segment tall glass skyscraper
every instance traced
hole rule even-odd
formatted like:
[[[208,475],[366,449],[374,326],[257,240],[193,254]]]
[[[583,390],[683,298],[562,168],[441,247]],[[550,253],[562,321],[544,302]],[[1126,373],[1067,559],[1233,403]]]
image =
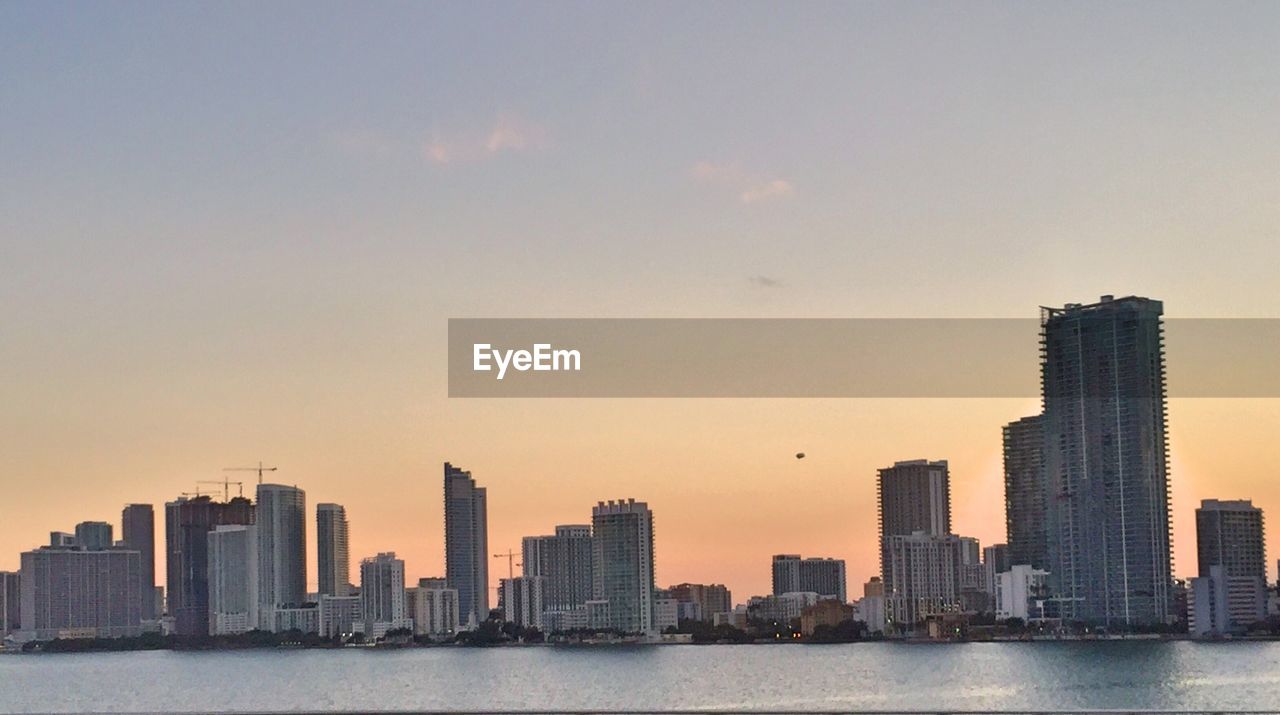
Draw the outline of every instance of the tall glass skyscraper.
[[[306,601],[306,523],[305,492],[297,487],[274,484],[260,484],[257,488],[257,502],[256,507],[259,578],[259,616],[263,630],[272,630],[276,627],[274,613],[277,608],[286,606],[299,607]]]
[[[1164,359],[1160,302],[1145,298],[1103,296],[1099,303],[1042,309],[1042,368],[1045,501],[1050,586],[1063,618],[1104,626],[1130,626],[1168,623],[1171,615],[1171,568]]]
[[[1023,418],[1004,426],[1002,435],[1008,552],[1009,565],[1029,565],[1036,569],[1048,569],[1048,541],[1045,511],[1045,492],[1042,455],[1043,449],[1042,415]]]
[[[348,523],[344,507],[333,503],[318,504],[316,513],[317,541],[318,590],[319,595],[348,596],[350,584],[349,544]]]
[[[448,586],[457,590],[459,595],[461,623],[474,625],[484,621],[489,614],[487,520],[487,498],[485,488],[477,486],[470,473],[445,462],[444,467],[444,507],[445,523],[446,579]]]
[[[598,503],[593,509],[592,521],[595,555],[594,600],[607,602],[609,626],[623,633],[650,633],[655,630],[654,611],[654,545],[653,516],[646,503],[631,499]]]

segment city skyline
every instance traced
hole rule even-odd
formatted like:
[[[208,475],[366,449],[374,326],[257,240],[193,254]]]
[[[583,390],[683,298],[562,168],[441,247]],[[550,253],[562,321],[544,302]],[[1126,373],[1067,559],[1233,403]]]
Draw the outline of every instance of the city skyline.
[[[687,578],[669,579],[664,576],[658,576],[658,584],[677,583],[681,581],[722,582],[726,583],[737,593],[748,593],[763,594],[772,592],[771,582],[772,576],[768,564],[777,549],[773,549],[768,553],[762,555],[762,560],[753,567],[762,573],[755,579],[747,582],[757,582],[765,584],[758,588],[741,588],[733,579],[714,572],[691,572],[686,574]],[[867,549],[848,545],[835,544],[824,550],[819,546],[818,552],[831,552],[831,557],[838,558],[847,563],[867,562],[866,555],[858,553]],[[1194,538],[1187,538],[1182,541],[1190,546],[1191,559],[1183,562],[1183,566],[1177,575],[1180,578],[1189,578],[1196,575],[1196,547]],[[414,578],[435,576],[444,574],[443,558],[441,557],[439,569],[428,568],[420,570],[406,567],[406,572]],[[952,532],[968,536],[984,531],[980,524],[968,525],[961,523],[952,527]],[[1266,502],[1265,496],[1261,499],[1247,495],[1239,496],[1226,495],[1210,492],[1211,496],[1203,497],[1207,499],[1250,499],[1259,504]],[[873,569],[869,569],[862,575],[849,574],[849,583],[859,583],[872,576],[880,576],[881,572],[878,566]],[[498,578],[495,574],[489,580],[490,602],[497,603]],[[43,536],[49,532],[45,530],[40,537],[33,538],[32,542],[22,547],[19,551],[24,551],[43,543]],[[308,540],[306,546],[312,562],[314,564],[317,544],[314,540]],[[978,537],[983,547],[1007,543],[1002,539],[984,539]],[[111,527],[115,525],[111,522],[94,522],[90,520],[77,522],[77,527],[95,526],[99,523],[104,523]],[[156,558],[156,567],[158,574],[163,574],[166,561],[162,558]],[[582,521],[586,510],[591,506],[587,504],[577,510],[577,521]],[[1195,521],[1194,512],[1198,503],[1191,508],[1192,514],[1190,535],[1194,537]],[[307,592],[316,592],[316,578],[311,578],[307,587]],[[349,558],[358,562],[363,553],[352,550]],[[156,547],[156,554],[164,554],[164,545],[161,540]],[[658,540],[656,549],[660,555],[663,551],[663,540]],[[314,513],[305,513],[304,520],[314,518]],[[1180,520],[1175,509],[1172,520],[1176,523]],[[16,557],[13,568],[7,569],[0,566],[0,571],[17,569]],[[910,463],[917,460],[901,460],[895,464]],[[558,527],[550,525],[541,531],[550,531]],[[522,539],[536,536],[536,534],[526,534]],[[4,554],[0,554],[0,564],[4,563]],[[882,467],[875,470],[877,474],[885,471]],[[322,504],[317,506],[331,507],[335,504]],[[441,520],[438,529],[442,531],[443,520]],[[408,530],[403,533],[412,536],[413,532]],[[137,504],[123,504],[122,506],[137,506]],[[391,543],[388,548],[395,547],[396,543]],[[869,550],[875,551],[873,542]],[[1268,542],[1275,537],[1269,534]],[[156,535],[162,540],[163,533]],[[1269,550],[1275,547],[1268,543]],[[874,490],[874,483],[868,485]],[[374,550],[370,555],[380,553]],[[517,573],[523,573],[518,566]],[[658,568],[660,574],[662,569],[660,564]],[[410,541],[411,537],[402,541]],[[357,515],[356,520],[358,525],[359,519]],[[663,563],[660,558],[658,564]],[[1000,509],[1003,511],[1003,502]],[[873,555],[872,560],[878,556]],[[443,551],[443,539],[441,545]],[[571,516],[570,521],[574,520]]]
[[[413,575],[444,574],[437,464],[465,463],[492,490],[490,551],[519,550],[522,537],[585,520],[581,505],[623,494],[643,495],[661,514],[659,582],[716,578],[742,593],[767,593],[771,553],[821,554],[846,559],[851,584],[876,573],[874,471],[901,459],[949,460],[954,524],[986,545],[1003,541],[1000,426],[1039,411],[1038,400],[448,400],[445,335],[450,317],[1035,317],[1035,308],[1115,293],[1159,296],[1169,317],[1280,317],[1271,267],[1280,262],[1276,119],[1275,5],[1134,3],[1040,7],[1005,2],[948,10],[922,5],[819,4],[784,12],[765,5],[666,7],[661,14],[631,6],[575,6],[573,30],[551,6],[399,5],[375,16],[340,6],[301,22],[293,8],[93,7],[21,2],[0,5],[0,66],[10,67],[0,125],[0,306],[0,439],[8,498],[21,503],[0,528],[0,569],[7,569],[54,524],[116,519],[123,503],[163,504],[231,466],[271,459],[277,480],[348,508],[353,556],[395,550]],[[1194,508],[1202,498],[1246,498],[1276,514],[1280,498],[1257,465],[1277,462],[1280,400],[1170,399],[1175,574],[1194,576]],[[308,591],[318,561],[308,545]],[[1280,533],[1269,533],[1269,553],[1280,553]]]

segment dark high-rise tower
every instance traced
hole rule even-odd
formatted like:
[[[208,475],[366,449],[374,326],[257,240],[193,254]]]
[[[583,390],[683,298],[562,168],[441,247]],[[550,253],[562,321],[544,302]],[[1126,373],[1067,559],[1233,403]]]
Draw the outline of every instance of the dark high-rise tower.
[[[175,620],[175,632],[179,635],[200,636],[209,634],[208,534],[214,527],[221,525],[252,524],[254,520],[254,507],[250,501],[238,496],[225,503],[214,502],[207,495],[189,499],[181,496],[177,501],[166,503],[166,556],[168,612]]]
[[[1037,569],[1046,569],[1048,561],[1047,524],[1045,505],[1042,452],[1043,446],[1042,417],[1038,414],[1008,424],[1003,427],[1003,452],[1008,556],[1009,564],[1029,565]]]
[[[457,589],[459,594],[459,616],[463,624],[483,622],[489,613],[487,522],[487,499],[485,487],[478,487],[468,471],[461,470],[446,462],[444,466],[444,499],[446,566],[446,579],[449,587]]]
[[[1144,298],[1103,296],[1099,303],[1042,309],[1043,452],[1050,584],[1064,618],[1102,625],[1143,625],[1168,623],[1171,616],[1171,546],[1166,438],[1165,381],[1160,302]]]
[[[318,590],[320,595],[346,596],[350,585],[349,570],[349,550],[348,523],[344,507],[338,504],[322,503],[317,506],[317,546]]]
[[[153,620],[159,616],[155,612],[156,603],[155,590],[155,535],[154,510],[151,504],[129,504],[122,511],[122,540],[126,548],[139,551],[141,567],[142,595],[143,602],[141,611],[143,620]]]
[[[908,536],[917,531],[930,535],[940,536],[950,533],[950,508],[949,469],[946,461],[913,460],[897,462],[891,467],[878,470],[877,489],[878,496],[882,577],[889,584],[889,565],[888,544],[890,536]]]

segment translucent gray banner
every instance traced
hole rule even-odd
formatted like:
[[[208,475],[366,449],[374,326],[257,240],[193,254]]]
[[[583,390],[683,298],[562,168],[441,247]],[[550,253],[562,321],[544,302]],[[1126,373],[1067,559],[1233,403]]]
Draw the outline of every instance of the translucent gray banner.
[[[1033,319],[450,319],[449,324],[449,397],[698,397],[976,397],[1016,398],[1040,396],[1040,322]],[[1171,319],[1163,321],[1168,397],[1280,397],[1280,319]]]

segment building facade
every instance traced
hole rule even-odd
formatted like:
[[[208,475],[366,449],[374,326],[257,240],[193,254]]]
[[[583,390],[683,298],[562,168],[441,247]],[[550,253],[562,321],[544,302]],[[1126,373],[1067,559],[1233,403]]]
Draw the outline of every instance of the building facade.
[[[544,579],[543,604],[546,611],[566,611],[580,607],[593,597],[592,561],[593,555],[591,529],[590,525],[560,525],[555,527],[554,535],[525,537],[522,542],[523,572],[524,576],[538,576]]]
[[[349,567],[349,528],[344,506],[330,503],[317,504],[316,519],[318,594],[323,595],[345,596],[349,593],[351,586]]]
[[[801,633],[806,637],[811,637],[819,626],[835,627],[846,621],[854,620],[856,616],[855,607],[830,599],[826,599],[803,609],[800,616],[801,624]]]
[[[363,600],[361,596],[355,595],[338,596],[330,595],[321,595],[318,602],[319,632],[323,638],[349,638],[355,634],[364,632]]]
[[[479,487],[471,474],[446,462],[444,466],[444,502],[446,565],[446,578],[450,588],[458,590],[460,601],[460,614],[465,627],[472,628],[487,619],[489,613],[487,515],[487,493],[485,487]]]
[[[671,587],[669,590],[674,598],[682,604],[696,604],[696,619],[708,622],[712,622],[716,613],[728,613],[733,607],[731,592],[724,584],[701,584],[683,583]]]
[[[646,503],[629,500],[599,502],[593,509],[592,523],[594,539],[594,600],[607,603],[608,627],[623,633],[655,633],[653,606],[655,588],[654,573],[654,532],[653,515]]]
[[[382,638],[388,631],[413,628],[413,621],[406,608],[405,569],[403,560],[397,558],[394,552],[387,552],[362,560],[360,568],[361,578],[360,590],[366,637],[374,639]]]
[[[246,525],[254,523],[254,507],[247,499],[236,497],[225,503],[215,502],[208,495],[193,498],[181,497],[175,501],[166,503],[166,582],[167,613],[173,620],[173,633],[184,636],[209,636],[208,534],[218,525]]]
[[[846,569],[844,560],[813,557],[803,559],[800,555],[783,554],[772,556],[772,589],[774,595],[796,592],[813,592],[824,598],[835,599],[842,603],[847,602],[846,581]]]
[[[1104,296],[1098,303],[1042,309],[1043,457],[1050,585],[1064,619],[1110,627],[1164,624],[1172,620],[1172,588],[1165,399],[1165,374],[1160,302],[1144,298]]]
[[[278,621],[271,613],[277,609],[302,607],[307,600],[306,579],[306,515],[305,492],[297,487],[277,484],[259,484],[257,488],[256,513],[259,575],[259,615],[264,630],[275,630]]]
[[[995,610],[995,596],[998,585],[998,574],[1008,571],[1011,565],[1009,547],[1005,544],[995,544],[983,548],[983,574],[985,590],[990,596],[987,610]]]
[[[436,639],[451,638],[463,628],[460,618],[460,598],[457,590],[448,586],[445,578],[421,578],[416,587],[408,590],[407,605],[414,622],[414,634]]]
[[[1222,592],[1226,605],[1225,620],[1215,619],[1222,628],[1219,633],[1237,633],[1245,631],[1255,623],[1266,620],[1267,586],[1263,512],[1248,500],[1225,500],[1206,499],[1196,511],[1198,577],[1215,579],[1214,590]],[[1214,576],[1214,567],[1221,567],[1218,576]]]
[[[257,527],[253,525],[218,525],[208,535],[209,632],[213,635],[228,635],[244,633],[259,627],[258,579],[259,575],[258,562]]]
[[[110,638],[136,636],[141,633],[141,558],[139,552],[125,549],[90,550],[49,546],[21,554],[20,605],[23,639],[47,640],[57,638]]]
[[[1044,439],[1041,415],[1034,415],[1006,424],[1002,429],[1006,524],[1010,564],[1024,564],[1042,570],[1048,563],[1048,540],[1043,457]]]
[[[154,593],[156,586],[155,560],[156,540],[154,507],[150,504],[129,504],[122,509],[122,541],[125,548],[140,552],[143,588],[142,599],[142,610],[143,620],[155,620],[160,614],[156,607],[156,599]]]
[[[1045,614],[1044,603],[1048,593],[1048,573],[1025,564],[1012,565],[1009,571],[998,574],[996,594],[996,616],[998,620],[1017,618],[1026,621],[1043,618]]]
[[[112,525],[106,522],[94,521],[86,521],[75,525],[75,544],[84,550],[97,551],[111,548],[114,542]]]
[[[541,576],[523,576],[511,578],[500,579],[499,593],[500,607],[506,621],[512,622],[523,628],[534,628],[543,629],[544,593],[545,578]]]
[[[19,572],[0,572],[0,643],[7,636],[19,630],[21,625],[21,577]]]
[[[888,538],[888,555],[889,577],[884,583],[886,595],[886,622],[900,629],[912,629],[930,616],[957,613],[963,610],[960,585],[961,581],[962,549],[960,537],[950,534],[936,535],[918,531],[910,535],[893,535]]]
[[[889,538],[893,536],[908,536],[916,532],[932,535],[947,534],[951,532],[949,470],[947,461],[910,460],[897,462],[892,466],[878,470],[877,483],[878,512],[881,550],[881,577],[889,584]]]

